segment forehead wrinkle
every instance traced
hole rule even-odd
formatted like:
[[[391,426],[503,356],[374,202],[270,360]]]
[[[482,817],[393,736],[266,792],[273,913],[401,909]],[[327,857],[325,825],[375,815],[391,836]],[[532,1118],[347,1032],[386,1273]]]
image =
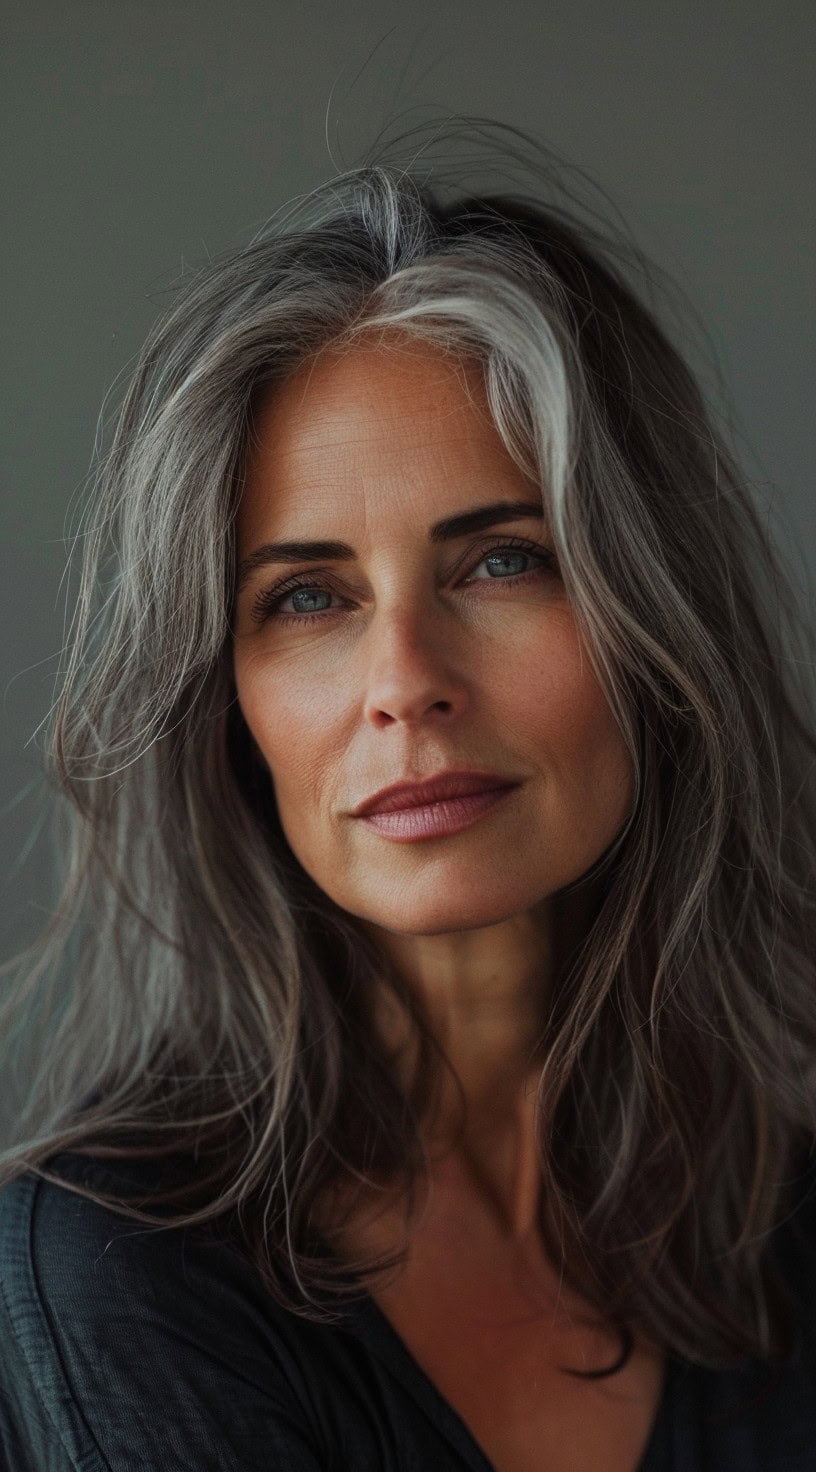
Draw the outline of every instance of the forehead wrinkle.
[[[439,465],[447,473],[450,469],[449,450],[453,447],[466,449],[468,461],[482,465],[502,460],[501,447],[474,440],[473,436],[463,434],[455,439],[430,437],[412,444],[394,443],[393,435],[377,441],[376,466],[363,468],[357,455],[351,463],[361,471],[376,473],[378,465],[404,461],[406,474],[415,469]],[[273,466],[257,467],[268,474],[274,469],[287,471],[303,469],[307,474],[326,461],[331,468],[331,475],[336,477],[344,463],[351,460],[351,454],[344,456],[343,451],[355,452],[373,443],[369,439],[348,437],[344,439],[321,440],[315,439],[312,443],[275,452],[272,456]],[[464,463],[461,470],[470,478],[472,473]],[[491,480],[495,480],[495,467],[491,474]]]
[[[370,366],[357,360],[364,374],[337,372],[314,379],[314,364],[310,364],[305,383],[292,378],[261,409],[251,473],[260,496],[256,512],[265,518],[276,501],[286,500],[301,529],[303,511],[320,521],[318,537],[327,536],[326,519],[378,517],[377,502],[396,512],[400,503],[410,505],[412,485],[454,516],[458,506],[442,507],[434,480],[438,476],[441,490],[457,490],[462,510],[477,503],[487,487],[514,491],[520,474],[485,403],[475,404],[471,384],[425,363],[419,380],[387,378],[382,403],[378,399],[376,378],[372,380]],[[309,386],[319,396],[307,404]]]
[[[444,410],[425,405],[409,411],[394,404],[393,411],[386,412],[386,405],[376,404],[376,415],[357,406],[329,409],[322,406],[313,413],[301,416],[296,410],[292,416],[286,416],[282,435],[280,425],[275,423],[276,415],[256,439],[260,447],[273,451],[276,439],[294,440],[297,446],[291,450],[279,449],[278,454],[297,453],[300,448],[308,449],[315,445],[343,445],[356,446],[374,443],[392,447],[394,439],[394,427],[422,425],[422,433],[416,437],[417,444],[429,439],[437,443],[468,444],[474,437],[473,416],[459,405]],[[499,436],[493,421],[478,415],[479,428],[487,431],[481,438],[491,440]],[[452,429],[444,427],[453,420],[467,421]]]
[[[294,451],[257,465],[254,483],[254,513],[250,513],[256,532],[270,540],[269,520],[276,522],[276,539],[282,539],[283,529],[300,539],[335,537],[355,541],[348,527],[360,518],[395,518],[401,512],[416,521],[415,496],[420,499],[419,516],[424,534],[425,524],[444,514],[453,515],[486,501],[517,498],[520,473],[500,442],[485,444],[466,438],[463,442],[468,452],[452,470],[446,442],[419,444],[409,453],[399,446],[388,457],[377,455],[374,466],[365,466],[353,455],[324,453],[316,447],[302,455]]]
[[[351,373],[338,373],[334,364],[328,374],[319,374],[317,384],[312,383],[316,364],[310,363],[305,383],[300,383],[298,374],[282,384],[261,409],[258,418],[273,435],[283,414],[286,432],[291,431],[307,445],[316,436],[325,442],[353,444],[392,436],[390,429],[378,434],[378,426],[385,420],[389,425],[423,421],[426,428],[461,418],[497,433],[481,384],[476,395],[473,386],[460,372],[441,371],[436,363],[423,359],[420,375],[412,378],[409,372],[395,380],[387,370],[384,383],[371,376],[371,361],[364,351],[355,364],[353,353]],[[365,417],[370,424],[374,415],[372,431],[361,436],[351,433],[327,438],[326,430],[331,421],[338,420],[343,427],[356,418]],[[308,402],[310,388],[318,394],[317,404]],[[317,428],[310,432],[309,420],[317,417]],[[468,431],[463,427],[460,438],[468,439]]]

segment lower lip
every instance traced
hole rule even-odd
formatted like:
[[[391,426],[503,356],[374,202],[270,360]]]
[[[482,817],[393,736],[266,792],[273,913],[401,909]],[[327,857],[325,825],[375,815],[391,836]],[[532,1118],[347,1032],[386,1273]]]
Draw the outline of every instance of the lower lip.
[[[513,791],[516,787],[502,787],[429,804],[386,812],[375,812],[363,816],[361,820],[391,841],[407,843],[453,834],[469,826]]]

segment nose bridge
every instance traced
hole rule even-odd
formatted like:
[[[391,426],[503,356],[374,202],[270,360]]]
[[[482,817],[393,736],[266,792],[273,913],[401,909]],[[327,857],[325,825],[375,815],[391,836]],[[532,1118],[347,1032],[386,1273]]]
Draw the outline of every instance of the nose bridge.
[[[464,703],[465,689],[458,642],[453,633],[452,622],[429,588],[416,589],[408,596],[404,588],[382,598],[374,612],[363,643],[366,717],[375,720],[390,719],[417,720],[433,707],[443,710],[459,709]]]

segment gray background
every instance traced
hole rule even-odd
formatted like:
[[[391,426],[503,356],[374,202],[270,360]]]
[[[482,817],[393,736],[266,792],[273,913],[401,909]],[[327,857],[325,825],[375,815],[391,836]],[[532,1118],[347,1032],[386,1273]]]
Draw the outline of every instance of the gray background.
[[[105,395],[128,366],[182,267],[245,240],[288,199],[356,161],[384,125],[458,112],[481,114],[533,131],[566,161],[583,167],[612,196],[642,247],[679,283],[710,337],[687,346],[697,371],[711,384],[712,353],[725,379],[740,454],[803,594],[811,600],[816,544],[813,491],[814,28],[814,0],[514,0],[417,0],[408,5],[387,0],[204,0],[104,0],[22,4],[5,11],[0,84],[5,142],[2,397],[6,462],[2,481],[2,754],[0,878],[0,953],[31,939],[50,904],[52,864],[38,788],[40,726],[51,705],[63,636],[65,536],[90,463],[98,415]]]

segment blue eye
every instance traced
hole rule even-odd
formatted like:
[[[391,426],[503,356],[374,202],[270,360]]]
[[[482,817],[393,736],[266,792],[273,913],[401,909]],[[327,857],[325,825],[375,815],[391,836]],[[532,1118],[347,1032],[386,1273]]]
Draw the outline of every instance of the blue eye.
[[[492,561],[502,561],[506,563],[508,560],[529,558],[530,554],[527,552],[521,552],[517,550],[506,549],[503,551],[498,551],[489,553],[482,557],[477,565],[486,564]],[[519,576],[518,572],[510,576]]]
[[[301,624],[333,615],[338,611],[327,606],[321,609],[303,608],[291,613],[283,613],[279,610],[286,599],[294,599],[301,594],[313,600],[316,595],[334,596],[333,590],[320,581],[318,574],[300,574],[259,593],[252,607],[252,619],[257,625],[272,620],[279,624]],[[539,565],[530,570],[495,575],[491,574],[486,578],[471,578],[465,581],[489,582],[514,584],[556,570],[556,560],[553,553],[537,544],[518,538],[511,538],[482,551],[473,566],[473,571],[484,563],[505,564],[514,560],[535,558]]]

